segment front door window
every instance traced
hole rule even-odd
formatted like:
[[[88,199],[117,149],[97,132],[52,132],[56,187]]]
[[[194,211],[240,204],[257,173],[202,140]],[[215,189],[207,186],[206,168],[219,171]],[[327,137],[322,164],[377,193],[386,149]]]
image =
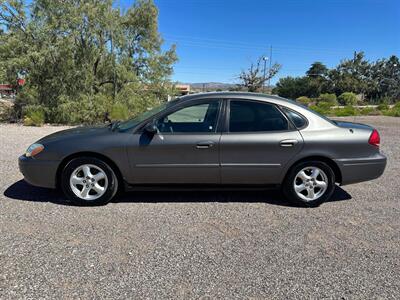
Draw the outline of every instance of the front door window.
[[[163,117],[157,121],[157,125],[159,132],[164,133],[212,133],[216,131],[216,128],[219,110],[219,101],[211,101],[209,102],[190,106],[183,108]]]

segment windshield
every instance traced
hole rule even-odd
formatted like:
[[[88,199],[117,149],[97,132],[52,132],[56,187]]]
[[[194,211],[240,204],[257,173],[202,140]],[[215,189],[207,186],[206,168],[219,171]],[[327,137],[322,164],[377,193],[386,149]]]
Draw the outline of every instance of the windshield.
[[[158,106],[146,111],[141,114],[140,114],[133,118],[123,122],[119,123],[116,129],[123,131],[128,130],[138,125],[138,124],[154,115],[155,115],[169,107],[173,105],[176,101],[177,100],[174,100],[169,102],[165,102]]]

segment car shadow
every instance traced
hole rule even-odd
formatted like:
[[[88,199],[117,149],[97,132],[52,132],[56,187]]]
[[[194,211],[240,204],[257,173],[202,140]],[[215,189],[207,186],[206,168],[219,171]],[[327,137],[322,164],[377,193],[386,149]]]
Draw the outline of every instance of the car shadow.
[[[296,205],[286,200],[279,190],[248,190],[244,191],[226,190],[220,191],[162,191],[130,192],[124,193],[113,200],[114,203],[128,203],[132,202],[145,203],[152,203],[209,202],[220,202],[227,203],[231,202],[254,203],[265,203],[282,206],[293,207],[297,207]],[[49,202],[60,205],[71,205],[66,199],[61,192],[56,190],[36,187],[30,185],[23,180],[20,180],[8,187],[4,192],[4,196],[11,199],[24,201],[41,202]],[[352,199],[351,195],[337,185],[329,202],[343,201]]]

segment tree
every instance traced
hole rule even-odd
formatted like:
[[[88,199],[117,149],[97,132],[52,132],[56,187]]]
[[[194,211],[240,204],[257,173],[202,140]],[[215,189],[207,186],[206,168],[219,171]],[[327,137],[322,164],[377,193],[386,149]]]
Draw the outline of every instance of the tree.
[[[311,98],[314,98],[318,96],[320,92],[319,85],[315,83],[313,79],[309,77],[303,76],[305,77],[292,77],[288,77],[280,78],[278,82],[273,90],[273,93],[285,98],[295,99],[299,97],[304,96]]]
[[[400,63],[399,58],[393,55],[387,59],[382,59],[378,60],[372,64],[369,73],[370,80],[368,82],[367,97],[376,102],[377,102],[384,98],[389,98],[393,102],[400,99]]]
[[[370,66],[369,62],[365,60],[365,56],[363,52],[359,52],[354,54],[354,58],[352,59],[344,60],[334,69],[329,72],[328,75],[332,91],[338,96],[344,92],[353,92],[357,94],[364,94],[367,92],[368,84],[368,74]]]
[[[390,102],[394,102],[400,99],[400,62],[398,56],[392,56],[387,59],[380,59],[372,63],[366,60],[363,52],[354,53],[353,59],[342,60],[338,66],[333,69],[329,70],[322,63],[318,62],[313,63],[304,77],[286,77],[279,80],[273,92],[283,97],[293,98],[292,99],[304,96],[312,98],[317,98],[321,94],[330,94],[341,95],[348,92],[357,95],[361,95],[363,100],[366,99],[371,103],[382,102],[385,98]]]
[[[329,70],[328,69],[323,63],[317,61],[312,64],[309,69],[306,73],[307,76],[312,78],[325,77],[327,76]]]
[[[277,84],[273,92],[281,96],[290,98],[295,99],[302,96],[313,98],[318,97],[321,93],[325,93],[328,91],[327,76],[329,70],[325,65],[320,62],[314,62],[306,73],[307,76],[294,78],[292,77],[281,78]]]
[[[262,67],[263,63],[263,59],[261,56],[257,61],[257,63],[252,63],[250,67],[247,71],[242,71],[239,76],[240,83],[239,86],[244,88],[251,92],[255,92],[260,91],[266,82],[272,78],[280,71],[281,65],[277,63],[273,64],[271,68],[267,72]],[[266,72],[264,77],[264,71]]]
[[[134,111],[136,99],[149,99],[149,106],[165,95],[166,91],[169,87],[169,77],[172,72],[172,65],[176,60],[175,47],[164,51],[160,48],[163,42],[158,31],[158,11],[152,0],[138,0],[124,12],[114,5],[112,0],[62,1],[33,0],[29,6],[22,0],[0,1],[0,21],[5,27],[5,32],[0,37],[0,59],[5,65],[8,81],[14,80],[21,72],[26,73],[27,83],[16,102],[33,98],[22,95],[34,94],[34,103],[22,103],[21,107],[27,104],[37,104],[44,107],[49,122],[72,122],[68,117],[79,107],[78,117],[73,122],[91,122],[100,120],[103,114],[123,98],[118,95],[124,93],[124,103],[129,111]],[[65,110],[73,110],[69,115]]]
[[[310,67],[306,74],[309,79],[309,82],[308,80],[309,85],[310,97],[316,97],[320,94],[329,92],[329,83],[327,79],[327,77],[329,70],[325,65],[320,62],[314,62]]]

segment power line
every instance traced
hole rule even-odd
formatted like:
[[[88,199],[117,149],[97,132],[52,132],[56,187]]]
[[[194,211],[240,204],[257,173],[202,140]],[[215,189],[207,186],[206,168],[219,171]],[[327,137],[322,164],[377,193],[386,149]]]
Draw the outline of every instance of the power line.
[[[233,41],[229,40],[213,39],[184,36],[166,35],[166,40],[174,42],[183,43],[191,43],[196,44],[217,46],[249,49],[265,49],[265,45],[250,43]],[[354,49],[348,49],[350,50],[343,49],[341,50],[329,48],[322,48],[306,47],[294,45],[284,44],[277,44],[273,46],[275,50],[291,50],[302,51],[319,52],[336,54],[353,53]]]

